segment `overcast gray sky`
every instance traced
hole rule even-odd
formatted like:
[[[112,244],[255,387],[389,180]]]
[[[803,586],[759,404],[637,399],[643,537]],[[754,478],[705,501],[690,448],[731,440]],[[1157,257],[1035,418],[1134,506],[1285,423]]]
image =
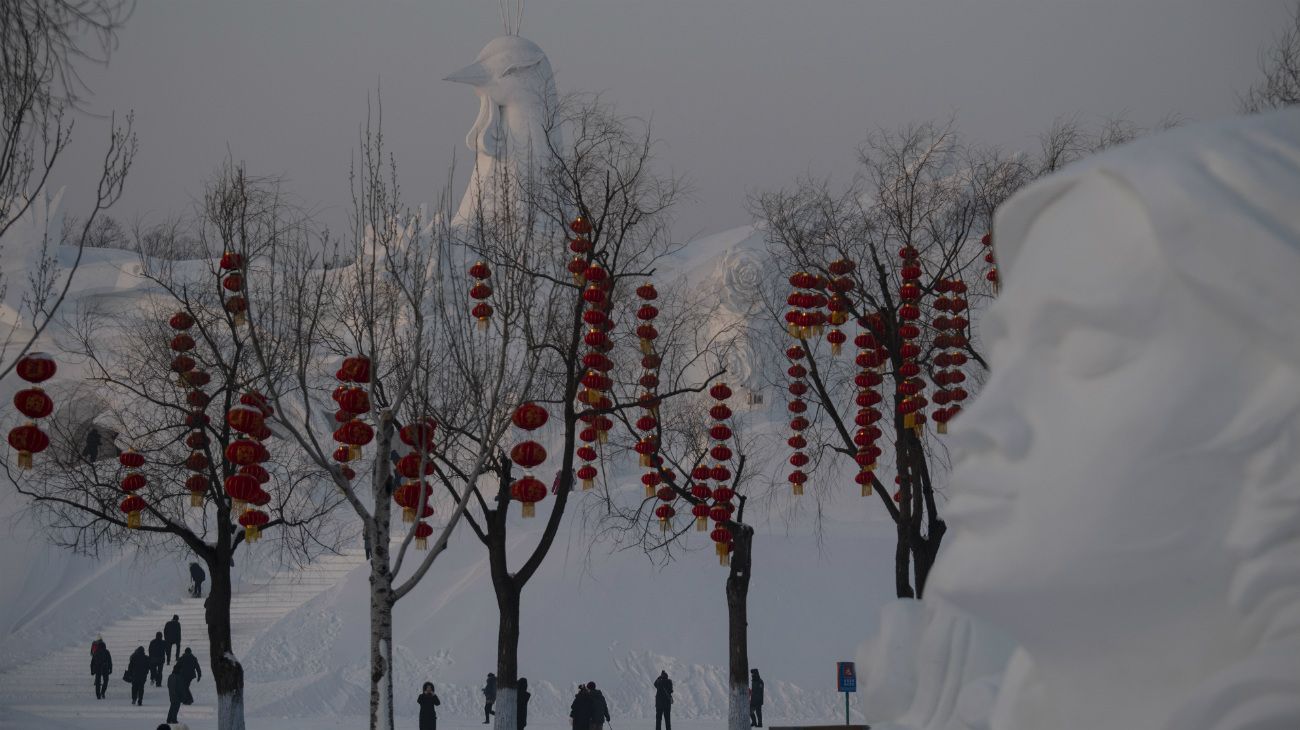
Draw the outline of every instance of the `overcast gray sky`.
[[[528,0],[521,33],[545,48],[562,91],[602,91],[625,113],[652,118],[664,166],[693,180],[695,199],[679,208],[676,232],[681,239],[749,222],[744,203],[747,191],[781,186],[806,173],[846,180],[854,171],[854,148],[875,128],[956,115],[959,128],[969,138],[1010,148],[1028,148],[1057,115],[1076,114],[1085,121],[1118,114],[1149,125],[1168,113],[1203,120],[1234,113],[1238,94],[1257,78],[1260,50],[1286,22],[1291,0]],[[125,220],[185,212],[228,151],[254,173],[284,175],[292,192],[334,227],[347,220],[349,160],[366,114],[366,95],[382,84],[386,131],[410,203],[434,200],[453,156],[465,162],[464,138],[477,113],[471,88],[440,80],[472,59],[501,29],[496,0],[140,0],[107,69],[87,71],[96,111],[135,109],[141,151],[115,215]],[[102,148],[103,120],[81,119],[77,144],[59,173],[76,202]]]

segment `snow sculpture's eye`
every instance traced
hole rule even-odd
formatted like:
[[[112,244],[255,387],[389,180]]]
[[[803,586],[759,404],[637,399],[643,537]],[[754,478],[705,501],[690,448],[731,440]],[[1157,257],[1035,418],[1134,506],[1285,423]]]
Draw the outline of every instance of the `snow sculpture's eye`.
[[[1075,326],[1068,331],[1059,345],[1060,362],[1065,372],[1079,379],[1093,379],[1114,371],[1121,367],[1136,357],[1141,343],[1122,335],[1088,326]]]

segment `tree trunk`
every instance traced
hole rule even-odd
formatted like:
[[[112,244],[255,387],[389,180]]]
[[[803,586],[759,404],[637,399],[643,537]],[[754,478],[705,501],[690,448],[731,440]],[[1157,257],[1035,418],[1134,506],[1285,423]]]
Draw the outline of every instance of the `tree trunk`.
[[[746,525],[735,525],[733,529],[734,541],[729,574],[726,583],[729,637],[729,677],[728,730],[744,730],[750,727],[748,687],[749,679],[747,628],[747,599],[752,561],[752,547],[753,529]]]
[[[386,531],[376,530],[377,535],[373,542],[370,570],[371,601],[370,608],[371,633],[370,638],[370,689],[369,726],[371,730],[393,730],[392,612],[393,606],[392,576],[389,572],[389,544]]]
[[[503,581],[494,581],[499,611],[497,686],[494,730],[517,730],[516,705],[516,689],[518,677],[518,658],[520,603],[520,591],[511,579]]]
[[[215,559],[206,561],[212,578],[210,591],[205,603],[205,618],[208,632],[211,673],[217,694],[218,730],[244,730],[243,677],[242,667],[233,652],[231,633],[231,606],[232,592],[229,556],[222,551],[217,551]]]

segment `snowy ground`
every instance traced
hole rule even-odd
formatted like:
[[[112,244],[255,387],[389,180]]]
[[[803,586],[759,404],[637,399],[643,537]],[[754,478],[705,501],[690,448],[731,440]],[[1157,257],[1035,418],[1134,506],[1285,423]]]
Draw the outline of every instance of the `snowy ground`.
[[[119,719],[51,720],[18,714],[7,718],[0,718],[0,730],[142,730],[138,721]],[[246,721],[250,730],[355,730],[366,727],[366,719],[362,717],[341,717],[277,719],[251,717]],[[473,730],[490,727],[482,724],[481,719],[439,718],[439,730]],[[675,730],[714,730],[726,724],[720,720],[682,720],[673,722]],[[654,726],[653,718],[620,719],[606,725],[609,730],[648,729]],[[528,725],[529,730],[571,730],[570,723],[544,719]],[[214,719],[186,723],[191,730],[209,730],[217,726]],[[417,724],[412,718],[398,721],[399,730],[413,730]],[[786,720],[765,718],[766,725],[785,724]],[[835,723],[831,717],[810,722]],[[148,725],[143,730],[153,730],[154,725]],[[183,712],[180,719],[186,721]],[[165,716],[165,707],[160,710]]]

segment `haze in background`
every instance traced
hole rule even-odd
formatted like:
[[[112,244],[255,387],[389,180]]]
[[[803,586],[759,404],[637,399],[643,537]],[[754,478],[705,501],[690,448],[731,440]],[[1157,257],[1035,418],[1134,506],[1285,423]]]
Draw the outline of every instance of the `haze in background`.
[[[546,49],[562,91],[601,91],[625,113],[652,118],[662,163],[692,180],[696,198],[679,209],[676,235],[683,239],[749,222],[744,201],[748,190],[783,186],[803,173],[845,180],[855,172],[855,147],[875,128],[955,115],[965,136],[1011,149],[1029,148],[1055,117],[1070,113],[1089,123],[1116,114],[1148,125],[1171,113],[1193,121],[1233,114],[1239,93],[1258,77],[1259,52],[1288,18],[1289,0],[532,0],[525,7],[522,34]],[[367,114],[367,97],[382,85],[384,126],[409,203],[432,202],[445,185],[453,154],[458,164],[453,195],[460,193],[470,158],[463,142],[478,109],[471,89],[441,79],[472,60],[486,42],[503,31],[493,0],[139,0],[108,68],[86,71],[92,112],[135,109],[141,148],[122,203],[110,213],[125,222],[187,212],[202,189],[202,182],[227,155],[247,162],[251,173],[285,175],[291,192],[336,231],[347,225],[349,164]],[[76,144],[58,174],[66,180],[85,180],[100,160],[106,121],[79,117]],[[69,190],[71,211],[85,206],[86,190]]]

